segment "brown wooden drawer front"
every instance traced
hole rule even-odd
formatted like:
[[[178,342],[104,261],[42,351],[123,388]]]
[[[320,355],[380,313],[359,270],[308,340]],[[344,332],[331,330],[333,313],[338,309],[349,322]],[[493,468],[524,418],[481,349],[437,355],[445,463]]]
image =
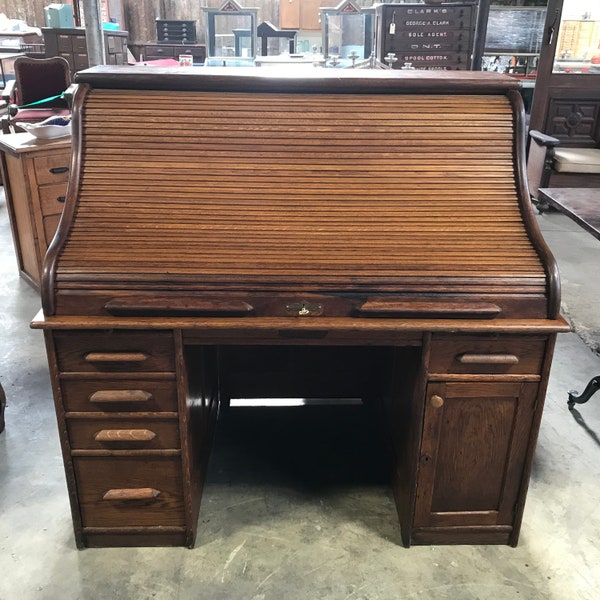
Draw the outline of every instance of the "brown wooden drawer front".
[[[61,214],[57,214],[44,217],[43,222],[45,241],[45,245],[49,246],[56,232],[61,216]]]
[[[72,49],[74,53],[87,53],[87,43],[85,35],[80,35],[78,36],[72,36]]]
[[[151,45],[149,46],[145,46],[144,51],[144,57],[146,60],[150,60],[156,57],[163,58],[167,57],[171,58],[175,57],[175,48],[171,46],[161,45],[162,46]],[[183,50],[179,53],[184,54]]]
[[[147,417],[142,419],[128,418],[105,418],[92,420],[76,418],[67,418],[67,425],[71,447],[73,449],[135,450],[160,449],[177,449],[181,446],[177,418],[151,418]]]
[[[430,359],[429,372],[441,374],[447,373],[466,374],[540,374],[545,350],[545,340],[540,338],[508,336],[491,339],[483,337],[469,336],[465,337],[457,336],[433,336]]]
[[[178,411],[176,385],[174,380],[122,379],[108,380],[107,379],[84,379],[63,380],[61,386],[63,405],[66,412],[174,412]]]
[[[175,363],[173,339],[171,333],[148,333],[136,331],[115,331],[106,333],[62,331],[54,333],[60,372],[175,372]]]
[[[66,183],[57,183],[55,184],[43,185],[38,188],[39,192],[41,208],[43,216],[60,215],[63,209],[66,197]]]
[[[133,527],[156,526],[184,526],[185,520],[182,484],[182,471],[179,457],[161,457],[145,455],[126,457],[75,457],[73,461],[83,527]],[[142,497],[135,500],[136,494]]]
[[[69,35],[57,35],[56,40],[59,51],[64,52],[72,52],[73,48],[73,43],[74,37]]]
[[[34,165],[36,174],[36,178],[38,185],[63,182],[67,182],[69,177],[70,167],[70,153],[63,153],[50,156],[41,156],[34,159]]]

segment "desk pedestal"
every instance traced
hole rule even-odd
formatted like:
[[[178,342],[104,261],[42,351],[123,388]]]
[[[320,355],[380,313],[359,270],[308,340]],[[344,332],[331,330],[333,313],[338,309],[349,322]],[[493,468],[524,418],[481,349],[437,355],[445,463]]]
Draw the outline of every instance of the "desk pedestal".
[[[486,333],[474,323],[466,322],[451,334],[433,321],[393,328],[393,323],[336,319],[345,325],[336,331],[327,320],[319,320],[319,337],[305,319],[272,319],[266,328],[254,328],[242,319],[218,319],[216,329],[208,319],[78,319],[67,317],[36,320],[33,325],[45,331],[77,546],[193,545],[203,484],[220,402],[225,407],[231,397],[359,397],[377,410],[392,453],[392,482],[404,544],[475,543],[516,545],[557,325],[556,321],[525,331],[506,321],[501,333]]]

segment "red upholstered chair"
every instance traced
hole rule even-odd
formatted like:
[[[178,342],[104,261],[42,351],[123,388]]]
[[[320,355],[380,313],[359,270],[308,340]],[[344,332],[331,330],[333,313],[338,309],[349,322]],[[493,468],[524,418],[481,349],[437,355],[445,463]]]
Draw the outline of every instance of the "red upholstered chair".
[[[41,100],[62,94],[71,83],[71,76],[68,62],[62,57],[56,57],[39,59],[22,56],[16,59],[14,63],[15,79],[8,82],[2,93],[2,100],[8,104],[8,114],[2,117],[2,133],[9,133],[21,130],[14,124],[18,122],[36,123],[52,116],[68,115],[70,111],[66,100],[60,98],[30,107],[26,106]]]

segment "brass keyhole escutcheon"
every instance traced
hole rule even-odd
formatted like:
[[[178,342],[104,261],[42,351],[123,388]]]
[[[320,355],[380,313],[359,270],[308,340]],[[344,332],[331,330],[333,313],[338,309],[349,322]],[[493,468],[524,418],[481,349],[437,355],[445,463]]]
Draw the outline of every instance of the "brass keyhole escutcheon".
[[[430,403],[432,407],[436,408],[440,408],[444,405],[444,400],[441,396],[437,395],[433,395],[430,399]]]
[[[297,303],[286,304],[286,313],[297,316],[318,316],[322,314],[323,309],[322,305],[317,303],[301,302],[295,302]]]

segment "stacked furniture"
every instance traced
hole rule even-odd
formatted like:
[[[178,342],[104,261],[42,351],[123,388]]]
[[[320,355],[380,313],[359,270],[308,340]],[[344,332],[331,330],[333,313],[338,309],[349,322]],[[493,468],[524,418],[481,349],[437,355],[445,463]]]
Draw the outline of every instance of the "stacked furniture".
[[[206,45],[197,43],[196,25],[196,21],[192,20],[168,20],[156,19],[157,39],[157,43],[153,44],[146,44],[143,48],[143,60],[150,61],[170,58],[176,60],[182,54],[187,54],[192,55],[194,64],[203,64],[206,58]]]
[[[392,453],[391,479],[404,544],[471,543],[517,544],[556,335],[569,329],[559,313],[558,269],[538,229],[524,182],[523,103],[515,79],[491,73],[421,73],[413,71],[318,70],[294,75],[276,70],[212,69],[195,72],[147,67],[98,67],[76,74],[73,169],[63,218],[46,258],[42,286],[43,312],[32,322],[45,336],[77,546],[193,545],[217,409],[233,398],[313,397],[360,398],[379,415]],[[108,109],[112,127],[104,127]]]
[[[46,57],[61,56],[67,60],[71,69],[72,73],[89,67],[89,63],[86,39],[86,33],[84,28],[42,28],[45,47]],[[127,45],[128,41],[128,32],[116,30],[103,30],[106,65],[128,65]]]

